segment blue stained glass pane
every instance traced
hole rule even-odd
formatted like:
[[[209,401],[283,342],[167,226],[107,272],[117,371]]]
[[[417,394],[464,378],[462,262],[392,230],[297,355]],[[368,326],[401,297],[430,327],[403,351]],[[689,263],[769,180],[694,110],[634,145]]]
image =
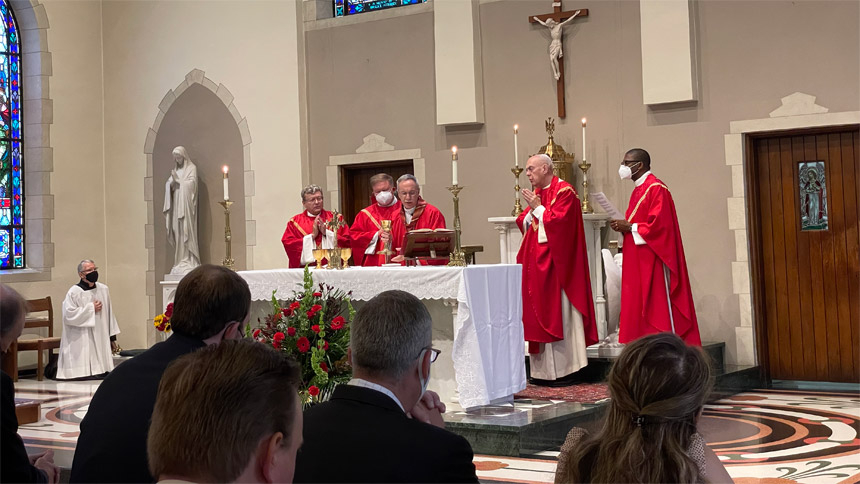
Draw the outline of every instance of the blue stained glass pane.
[[[23,129],[21,87],[20,40],[13,12],[10,7],[7,0],[0,0],[0,80],[0,269],[21,268],[25,267],[25,255],[23,157]]]
[[[424,3],[427,0],[347,0],[347,8],[345,12],[340,14],[338,12],[338,7],[340,4],[340,0],[335,0],[335,12],[336,16],[350,15],[408,5]]]
[[[8,230],[0,230],[0,260],[2,263],[2,267],[6,268],[9,264],[9,257],[11,252],[10,241],[10,235]]]
[[[0,208],[0,225],[11,225],[11,209],[7,208]]]

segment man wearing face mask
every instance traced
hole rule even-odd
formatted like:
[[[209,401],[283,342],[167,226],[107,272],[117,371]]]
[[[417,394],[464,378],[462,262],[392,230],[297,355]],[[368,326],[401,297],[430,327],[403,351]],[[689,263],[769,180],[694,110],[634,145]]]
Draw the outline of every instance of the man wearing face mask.
[[[609,225],[624,236],[624,262],[622,274],[621,308],[619,328],[619,342],[626,343],[648,334],[671,330],[691,345],[701,345],[701,341],[674,202],[666,185],[650,172],[650,156],[645,150],[637,148],[626,153],[618,174],[623,179],[632,179],[635,185],[626,214],[626,220],[612,220]]]
[[[69,482],[156,482],[148,469],[147,454],[147,435],[161,377],[169,364],[179,357],[209,345],[217,344],[224,340],[243,338],[243,331],[249,320],[251,296],[247,283],[236,273],[224,267],[206,264],[194,269],[182,278],[177,287],[171,321],[173,334],[166,340],[156,344],[141,354],[119,365],[99,386],[81,423]]]
[[[323,192],[319,186],[311,184],[301,190],[302,203],[304,211],[291,218],[282,237],[282,243],[287,254],[290,268],[300,268],[307,264],[316,262],[313,256],[313,249],[329,249],[334,247],[334,232],[325,225],[332,220],[332,213],[323,209],[324,201]],[[349,227],[344,223],[337,231],[338,246],[344,248],[350,247]],[[338,214],[339,220],[343,221],[343,217]]]
[[[380,266],[385,260],[384,256],[377,253],[383,250],[391,237],[391,233],[382,230],[382,220],[389,220],[394,221],[400,216],[401,204],[395,197],[394,179],[388,174],[380,173],[370,178],[370,185],[372,189],[372,204],[358,213],[350,229],[350,235],[352,239],[352,256],[357,266]],[[395,248],[392,243],[392,251]]]
[[[425,306],[414,296],[403,291],[393,290],[380,293],[361,307],[350,326],[350,347],[348,356],[353,368],[353,378],[348,384],[337,386],[330,400],[304,411],[304,442],[297,456],[294,483],[328,483],[373,482],[388,483],[419,482],[454,483],[477,482],[471,446],[464,438],[446,430],[440,414],[445,406],[429,408],[426,390],[432,363],[440,353],[432,347],[432,320]],[[337,453],[337,465],[332,465],[332,441],[347,452]],[[425,415],[430,414],[430,422],[416,416],[416,408],[421,406]]]
[[[397,179],[397,193],[402,207],[398,218],[393,222],[392,227],[393,242],[392,246],[395,251],[404,247],[406,233],[412,230],[445,228],[446,224],[444,216],[439,209],[425,201],[420,194],[420,187],[415,176],[411,174],[406,174]],[[405,258],[401,255],[394,256],[391,262],[402,262]],[[431,265],[445,265],[448,261],[430,261]]]
[[[108,286],[98,282],[98,270],[92,260],[84,260],[79,263],[77,268],[80,281],[69,289],[62,305],[63,330],[57,368],[57,379],[78,379],[104,375],[113,370],[112,352],[116,347],[115,335],[120,332],[112,307]]]

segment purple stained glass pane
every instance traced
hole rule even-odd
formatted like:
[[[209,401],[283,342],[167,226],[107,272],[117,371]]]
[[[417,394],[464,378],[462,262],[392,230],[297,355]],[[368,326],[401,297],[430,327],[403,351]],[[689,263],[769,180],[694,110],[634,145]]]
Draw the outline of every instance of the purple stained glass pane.
[[[25,253],[23,159],[23,114],[21,88],[21,78],[20,41],[14,15],[7,0],[0,0],[0,20],[2,27],[0,34],[0,269],[25,268]]]

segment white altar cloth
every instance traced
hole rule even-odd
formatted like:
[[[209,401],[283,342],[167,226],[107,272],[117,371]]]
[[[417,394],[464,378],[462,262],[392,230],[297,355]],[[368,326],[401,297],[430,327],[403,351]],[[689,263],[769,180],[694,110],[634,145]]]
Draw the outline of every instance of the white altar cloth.
[[[433,266],[401,267],[360,267],[343,270],[312,270],[315,284],[324,283],[352,293],[352,299],[368,300],[383,291],[397,289],[408,292],[423,300],[440,299],[456,301],[456,314],[454,318],[454,338],[452,354],[460,405],[465,408],[486,405],[493,401],[509,398],[526,387],[523,347],[524,336],[522,323],[521,266],[516,264],[498,264],[461,267]],[[239,271],[249,285],[253,300],[270,301],[274,289],[279,299],[286,299],[302,287],[303,269]]]

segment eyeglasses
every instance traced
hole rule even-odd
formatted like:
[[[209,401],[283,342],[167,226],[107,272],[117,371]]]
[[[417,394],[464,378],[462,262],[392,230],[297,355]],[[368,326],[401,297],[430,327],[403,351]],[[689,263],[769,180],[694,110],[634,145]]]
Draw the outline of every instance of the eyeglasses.
[[[313,198],[309,198],[304,201],[306,202],[322,202],[324,201],[323,197],[315,197]]]
[[[438,357],[441,353],[441,350],[436,349],[431,347],[427,347],[422,349],[418,356],[420,359],[423,355],[424,351],[430,351],[430,361],[431,363],[435,362]]]

